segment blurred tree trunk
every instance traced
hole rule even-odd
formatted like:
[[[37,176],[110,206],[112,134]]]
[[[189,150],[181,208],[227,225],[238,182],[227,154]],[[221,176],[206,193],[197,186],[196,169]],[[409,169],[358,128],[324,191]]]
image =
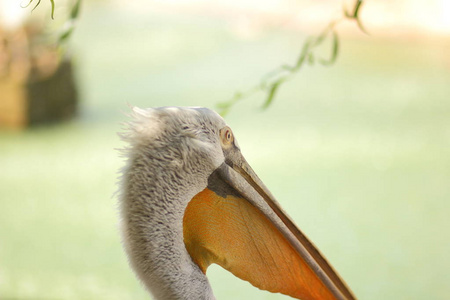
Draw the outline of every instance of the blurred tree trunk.
[[[0,127],[24,128],[38,124],[71,119],[76,113],[77,109],[78,97],[72,64],[69,58],[61,58],[55,47],[46,45],[41,41],[39,28],[26,26],[13,32],[0,30]]]

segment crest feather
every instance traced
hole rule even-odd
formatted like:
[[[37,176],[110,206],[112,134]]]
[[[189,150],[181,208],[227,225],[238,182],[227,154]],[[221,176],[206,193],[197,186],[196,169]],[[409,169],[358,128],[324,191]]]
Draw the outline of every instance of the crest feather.
[[[141,109],[141,108],[134,106],[131,107],[132,111],[128,115],[132,120],[127,122],[122,123],[125,125],[123,132],[119,133],[120,138],[132,145],[136,145],[141,144],[148,140],[149,138],[153,138],[158,135],[161,131],[161,122],[160,117],[157,110],[152,108]]]

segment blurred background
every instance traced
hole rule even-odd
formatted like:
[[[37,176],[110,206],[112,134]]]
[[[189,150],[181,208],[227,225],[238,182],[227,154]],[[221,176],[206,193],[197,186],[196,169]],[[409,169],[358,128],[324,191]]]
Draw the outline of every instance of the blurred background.
[[[2,0],[0,8],[0,32],[3,39],[0,58],[0,177],[0,299],[150,299],[130,269],[120,241],[116,198],[118,171],[124,163],[115,149],[125,146],[116,135],[129,110],[127,103],[141,107],[162,106],[204,106],[215,108],[218,103],[231,99],[234,93],[257,84],[263,75],[284,63],[294,63],[307,36],[318,34],[347,7],[354,5],[352,1],[265,0],[261,1],[151,0],[84,1],[72,37],[58,48],[54,43],[64,28],[72,2],[57,1],[53,22],[50,17],[50,1],[45,1],[31,14],[32,5],[24,10],[17,1]],[[351,20],[337,26],[340,47],[337,62],[331,66],[305,66],[292,80],[281,86],[271,107],[261,110],[266,94],[258,93],[237,103],[226,117],[238,140],[246,158],[288,213],[324,254],[360,299],[447,299],[450,293],[448,279],[450,244],[450,2],[445,0],[367,0],[361,8],[360,18],[369,35],[364,34]],[[288,297],[260,291],[216,266],[211,266],[207,272],[217,299],[284,299]],[[60,107],[51,113],[42,113],[42,104],[33,103],[34,95],[53,108],[49,91],[57,92]],[[12,63],[12,56],[17,57],[18,65]],[[28,49],[26,54],[16,49]]]

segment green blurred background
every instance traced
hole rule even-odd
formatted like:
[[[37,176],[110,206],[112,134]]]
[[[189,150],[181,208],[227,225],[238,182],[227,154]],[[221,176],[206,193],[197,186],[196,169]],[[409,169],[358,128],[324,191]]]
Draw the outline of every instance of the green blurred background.
[[[330,67],[305,67],[294,79],[283,86],[269,109],[261,111],[264,94],[257,94],[237,104],[226,118],[233,130],[248,161],[298,225],[322,251],[360,299],[448,299],[450,292],[448,281],[450,244],[449,240],[450,190],[450,36],[424,29],[395,30],[373,25],[371,37],[353,28],[343,32],[338,62]],[[142,107],[174,105],[215,107],[216,103],[229,99],[235,91],[254,85],[266,72],[283,63],[294,61],[305,38],[305,32],[272,24],[255,29],[245,22],[252,19],[252,7],[245,7],[247,19],[241,20],[239,10],[223,15],[188,8],[188,2],[162,4],[153,10],[141,1],[130,8],[122,1],[85,3],[71,46],[75,59],[81,95],[80,117],[61,125],[43,126],[23,131],[0,130],[0,299],[150,299],[128,266],[120,241],[116,196],[118,171],[124,163],[115,149],[125,146],[116,135],[128,109],[127,103]],[[260,291],[216,266],[207,271],[217,299],[284,299],[288,297]],[[371,6],[367,5],[361,19],[372,20]],[[326,24],[326,20],[320,25],[311,23],[311,32],[319,32]],[[173,4],[178,10],[167,9]]]

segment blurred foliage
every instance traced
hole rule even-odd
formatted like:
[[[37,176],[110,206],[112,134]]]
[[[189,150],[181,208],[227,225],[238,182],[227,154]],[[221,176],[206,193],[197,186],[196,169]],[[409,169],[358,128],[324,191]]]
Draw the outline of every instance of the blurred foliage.
[[[218,104],[221,115],[225,115],[230,111],[231,107],[239,101],[256,93],[262,91],[267,94],[266,98],[262,106],[263,110],[269,107],[281,85],[292,78],[301,68],[305,62],[311,65],[317,62],[323,65],[331,65],[336,61],[339,50],[339,40],[336,28],[338,24],[345,20],[349,20],[356,21],[360,29],[365,33],[367,33],[360,20],[360,9],[364,0],[356,0],[353,10],[349,11],[344,8],[343,16],[338,19],[331,22],[319,35],[308,37],[304,43],[298,58],[293,65],[284,64],[263,76],[259,84],[252,87],[245,91],[236,92],[232,99]],[[323,44],[326,40],[331,40],[331,54],[329,58],[316,57],[315,53],[316,49]]]
[[[230,100],[219,103],[217,106],[221,115],[225,115],[229,112],[233,105],[241,100],[261,91],[266,93],[266,98],[262,105],[263,110],[268,108],[273,101],[281,85],[292,78],[302,67],[305,62],[311,65],[318,63],[325,66],[331,65],[336,61],[339,50],[339,40],[336,28],[338,24],[346,20],[355,21],[362,32],[368,34],[363,26],[360,17],[360,11],[364,0],[355,0],[353,9],[349,10],[344,8],[342,17],[336,20],[331,21],[328,25],[319,35],[308,37],[304,43],[298,58],[293,65],[284,64],[263,76],[260,83],[244,91],[237,91]],[[65,28],[59,38],[59,44],[66,42],[73,32],[75,26],[75,22],[79,15],[81,0],[76,0],[73,6],[68,20],[67,20]],[[315,54],[316,50],[328,40],[331,41],[331,52],[330,57],[326,58],[320,57]],[[52,10],[51,17],[54,18],[54,13],[55,5],[53,0],[50,0],[52,5]],[[38,0],[37,4],[34,6],[33,11],[42,1]],[[34,0],[30,0],[26,7],[30,6]]]
[[[71,8],[69,16],[65,23],[64,28],[58,39],[58,44],[62,44],[64,42],[68,40],[68,39],[72,34],[74,30],[75,26],[75,22],[79,16],[81,4],[82,0],[74,0],[74,3]],[[54,19],[55,5],[55,4],[54,0],[50,0],[51,4],[51,18]],[[29,7],[34,1],[35,0],[30,0],[26,5],[21,7],[25,8]],[[38,0],[36,4],[34,6],[32,10],[33,11],[40,5],[41,1],[42,0]]]
[[[55,5],[54,0],[50,0],[51,4],[51,18],[54,19],[54,15]],[[26,8],[30,6],[34,1],[35,0],[31,0],[22,8]],[[32,11],[33,11],[38,7],[41,2],[41,0],[38,0],[36,4],[33,8]]]
[[[59,43],[62,43],[68,40],[75,28],[75,22],[77,19],[79,15],[81,4],[81,0],[76,0],[76,1],[72,8],[70,13],[69,18],[66,22],[65,30],[62,33],[59,38]]]

